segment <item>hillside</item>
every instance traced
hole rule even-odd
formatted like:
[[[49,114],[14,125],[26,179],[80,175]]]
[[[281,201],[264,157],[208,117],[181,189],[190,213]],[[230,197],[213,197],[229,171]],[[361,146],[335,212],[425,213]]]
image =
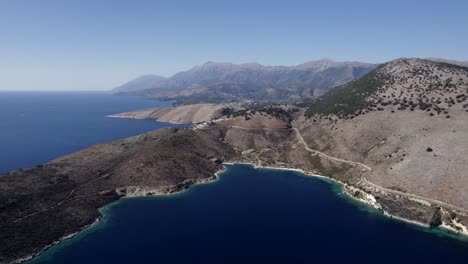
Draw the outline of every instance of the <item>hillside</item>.
[[[290,106],[282,106],[271,104],[234,104],[195,104],[172,107],[162,107],[139,110],[110,115],[108,117],[116,118],[139,119],[145,119],[176,124],[187,124],[191,123],[196,124],[210,121],[214,121],[219,125],[228,126],[228,124],[239,125],[245,124],[247,126],[253,125],[263,127],[264,124],[275,123],[280,127],[284,127],[292,120],[294,111],[298,108]]]
[[[211,158],[227,159],[235,154],[232,148],[225,143],[219,140],[219,136],[213,133],[188,129],[163,129],[122,140],[99,144],[35,167],[22,169],[0,175],[0,263],[10,263],[15,260],[40,252],[48,245],[91,224],[100,217],[99,208],[125,196],[160,195],[179,192],[198,182],[214,180],[214,173],[223,168]]]
[[[226,107],[231,107],[237,109],[241,107],[236,104],[192,104],[190,105],[185,105],[174,107],[164,107],[145,109],[111,115],[109,117],[119,118],[140,119],[145,119],[156,120],[162,122],[167,122],[177,124],[198,123],[208,121],[215,117],[217,112]]]
[[[217,102],[250,100],[261,101],[295,101],[304,98],[320,96],[331,88],[355,79],[365,74],[377,66],[373,64],[354,62],[340,62],[324,59],[325,60],[313,61],[295,66],[265,66],[255,63],[242,64],[220,63],[209,62],[186,71],[178,73],[171,77],[155,84],[150,88],[143,91],[129,92],[129,94],[168,100],[176,100],[180,103]]]
[[[359,115],[375,111],[382,111],[389,106],[394,111],[413,111],[417,109],[425,111],[430,115],[447,115],[452,107],[459,104],[466,108],[465,102],[468,95],[466,88],[468,84],[468,68],[449,64],[417,59],[400,59],[381,65],[375,70],[359,79],[338,87],[317,100],[312,102],[307,113],[310,116],[319,114],[323,115],[334,114],[341,118],[353,118]]]
[[[386,211],[394,215],[421,222],[419,215],[425,215],[424,211],[431,210],[447,216],[449,210],[447,204],[453,205],[466,215],[468,208],[468,178],[466,174],[468,167],[468,101],[468,68],[420,59],[400,59],[385,64],[360,79],[337,88],[319,99],[311,103],[305,115],[294,122],[310,147],[334,157],[362,163],[373,169],[364,173],[358,185],[381,198],[380,202]],[[419,203],[418,209],[408,210],[409,205]],[[401,197],[390,202],[386,200],[388,196]],[[464,229],[455,225],[454,229]]]

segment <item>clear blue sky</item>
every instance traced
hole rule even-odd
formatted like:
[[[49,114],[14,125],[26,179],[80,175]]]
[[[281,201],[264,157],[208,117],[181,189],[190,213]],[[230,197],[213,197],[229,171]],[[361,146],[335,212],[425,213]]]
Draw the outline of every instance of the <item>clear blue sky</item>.
[[[206,61],[241,62],[257,62],[268,65],[291,65],[325,57],[340,60],[353,60],[369,62],[382,62],[401,57],[441,57],[468,61],[468,0],[383,1],[371,0],[338,1],[334,0],[310,1],[256,1],[252,0],[210,1],[199,0],[187,1],[118,1],[78,0],[42,1],[0,0],[0,90],[106,90],[141,74],[153,73],[168,76]]]

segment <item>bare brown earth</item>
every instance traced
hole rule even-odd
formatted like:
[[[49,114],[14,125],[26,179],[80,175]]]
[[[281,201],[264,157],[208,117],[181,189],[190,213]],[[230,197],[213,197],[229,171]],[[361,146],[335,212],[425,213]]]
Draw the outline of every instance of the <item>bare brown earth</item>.
[[[112,115],[110,117],[122,118],[139,119],[148,119],[177,124],[198,123],[207,121],[211,120],[220,109],[227,107],[236,108],[236,109],[240,107],[236,104],[195,104],[191,105],[187,105],[174,107],[169,107],[153,108],[123,113]]]
[[[327,155],[364,164],[372,169],[362,173],[360,181],[355,185],[381,199],[377,201],[387,213],[426,224],[435,225],[426,212],[432,210],[441,216],[443,224],[468,234],[466,227],[462,227],[460,223],[467,224],[468,200],[468,116],[466,99],[468,94],[468,69],[419,59],[402,59],[391,62],[376,70],[372,76],[380,76],[379,82],[373,81],[374,88],[361,91],[354,85],[344,86],[342,92],[347,94],[356,93],[345,101],[335,95],[317,103],[324,105],[333,102],[338,107],[332,108],[318,108],[324,112],[312,114],[307,118],[300,114],[294,123],[310,147]],[[363,91],[369,94],[364,101],[360,99]]]
[[[468,178],[466,173],[468,164],[468,114],[460,109],[452,109],[452,118],[448,119],[443,116],[430,117],[425,111],[406,112],[398,111],[392,114],[390,110],[379,112],[374,112],[349,120],[339,119],[336,123],[326,120],[319,121],[314,124],[309,121],[302,122],[298,119],[297,124],[309,145],[332,156],[363,162],[374,169],[365,175],[368,180],[380,186],[433,198],[468,209]],[[426,151],[429,147],[432,151]]]
[[[395,195],[415,194],[414,199],[428,201],[429,207],[443,206],[450,204],[456,210],[460,209],[464,216],[468,208],[467,192],[468,184],[467,170],[468,162],[467,158],[468,150],[466,143],[468,139],[468,114],[463,111],[456,114],[456,110],[452,110],[455,117],[448,119],[444,117],[430,117],[424,111],[404,112],[397,112],[393,113],[389,110],[369,113],[349,120],[339,119],[336,123],[326,120],[321,120],[313,123],[309,120],[297,120],[295,124],[311,148],[322,152],[330,156],[362,163],[372,168],[361,175],[362,181],[356,186],[367,187],[373,187],[371,183],[384,188],[378,188],[373,192],[376,196],[380,196],[379,189],[388,194],[393,190],[402,192]],[[406,213],[400,214],[402,208],[407,207],[409,201],[404,201],[403,205],[387,210],[395,215],[408,218]],[[420,219],[412,218],[418,222],[429,223]],[[433,149],[430,153],[427,148]]]
[[[468,166],[468,116],[466,98],[468,94],[468,69],[447,67],[443,64],[437,64],[422,60],[396,60],[378,70],[389,77],[375,93],[366,99],[374,106],[362,111],[350,118],[341,118],[335,114],[311,116],[308,120],[302,116],[295,122],[309,145],[337,157],[344,157],[368,164],[374,169],[365,175],[367,179],[383,187],[407,192],[439,200],[468,209],[468,177],[466,173]]]
[[[235,117],[224,119],[215,120],[217,125],[223,127],[240,127],[250,129],[258,129],[262,128],[267,129],[276,129],[287,128],[290,123],[286,120],[282,120],[278,118],[273,117],[269,115],[258,113],[250,115],[247,120],[244,116]]]

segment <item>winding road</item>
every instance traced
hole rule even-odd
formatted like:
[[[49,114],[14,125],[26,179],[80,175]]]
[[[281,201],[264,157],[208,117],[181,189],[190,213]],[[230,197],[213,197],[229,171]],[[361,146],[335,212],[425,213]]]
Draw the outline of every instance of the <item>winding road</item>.
[[[439,205],[444,206],[458,210],[462,212],[467,213],[468,211],[464,208],[452,205],[448,203],[442,201],[413,194],[399,191],[386,188],[375,184],[362,177],[361,182],[365,185],[370,186],[383,192],[391,193],[391,194],[404,196],[408,198],[418,199]],[[306,150],[310,152],[315,153],[319,155],[328,159],[349,164],[362,167],[369,171],[372,169],[368,166],[358,162],[346,160],[334,157],[329,156],[323,153],[309,148],[307,144],[300,133],[297,128],[293,128],[295,131],[298,139],[300,143],[304,145]]]
[[[364,178],[362,178],[361,181],[364,185],[366,184],[379,190],[383,192],[392,193],[390,194],[405,196],[405,197],[417,199],[425,201],[439,205],[444,206],[458,210],[463,212],[466,213],[468,212],[467,210],[461,207],[455,206],[451,204],[438,200],[421,196],[414,194],[403,192],[396,190],[389,189],[375,184],[371,182]]]
[[[17,219],[13,220],[2,225],[0,227],[1,228],[10,224],[21,221],[38,214],[61,206],[64,202],[73,200],[83,195],[80,195],[73,197],[72,196],[76,190],[80,189],[92,183],[109,176],[114,173],[124,168],[121,168],[116,170],[112,171],[81,185],[76,188],[71,190],[67,196],[62,200],[53,206],[40,210],[36,211]],[[366,184],[381,191],[404,196],[411,198],[419,199],[456,209],[463,212],[468,212],[466,209],[449,204],[445,202],[433,199],[399,191],[386,188],[382,187],[371,182],[364,178],[361,179],[363,184]],[[292,128],[296,133],[296,138],[298,139],[299,143],[303,145],[305,150],[309,152],[327,159],[338,162],[349,164],[355,166],[362,167],[364,171],[372,171],[371,167],[359,162],[347,160],[330,156],[324,153],[310,148],[297,128]],[[231,128],[243,129],[248,130],[273,130],[288,129],[286,128],[247,128],[236,126],[231,126]],[[137,164],[135,167],[143,166],[141,164]],[[117,163],[113,168],[117,167]]]
[[[327,159],[343,163],[349,164],[353,166],[359,166],[369,171],[372,170],[371,167],[361,163],[353,161],[332,157],[322,152],[315,150],[311,149],[305,141],[301,134],[297,128],[293,128],[293,129],[296,133],[297,138],[301,144],[303,144],[306,150],[312,153],[317,154]]]

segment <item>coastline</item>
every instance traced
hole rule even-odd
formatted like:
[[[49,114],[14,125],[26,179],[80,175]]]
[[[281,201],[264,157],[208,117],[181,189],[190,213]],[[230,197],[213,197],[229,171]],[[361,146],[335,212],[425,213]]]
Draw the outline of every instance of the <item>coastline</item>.
[[[117,114],[110,114],[112,115],[107,115],[104,117],[111,118],[116,118],[127,119],[144,120],[152,120],[150,119],[139,117],[133,117],[121,116]],[[156,119],[155,121],[157,121]]]
[[[247,165],[251,166],[255,169],[286,170],[300,173],[307,177],[314,177],[337,184],[341,187],[341,193],[344,193],[350,200],[359,202],[379,211],[385,218],[407,223],[408,224],[419,227],[422,231],[434,233],[456,239],[468,240],[468,234],[458,231],[443,223],[439,228],[431,228],[426,224],[416,221],[393,215],[383,210],[375,201],[375,197],[373,197],[374,201],[369,201],[369,198],[365,199],[354,196],[349,190],[353,191],[357,190],[368,195],[373,196],[365,192],[365,191],[354,186],[350,186],[342,182],[327,176],[307,172],[301,169],[293,168],[267,166],[246,162],[222,162],[223,168],[214,173],[214,177],[198,180],[185,188],[174,192],[159,193],[152,195],[136,195],[122,196],[117,200],[98,209],[100,216],[94,220],[94,222],[88,225],[84,226],[79,230],[70,234],[64,236],[45,247],[41,250],[28,256],[9,262],[13,264],[28,262],[42,255],[48,250],[55,246],[73,238],[78,235],[82,234],[87,230],[92,231],[92,229],[104,223],[102,221],[106,215],[105,211],[114,205],[120,202],[124,199],[169,197],[185,193],[193,186],[214,183],[220,179],[220,175],[228,169],[225,165]]]
[[[95,219],[91,224],[84,226],[77,231],[63,236],[52,243],[46,246],[42,249],[37,252],[33,253],[29,255],[13,261],[7,264],[18,264],[27,262],[32,260],[43,255],[45,252],[53,247],[73,238],[78,235],[83,234],[86,230],[92,231],[92,228],[96,227],[101,224],[103,224],[102,220],[106,216],[104,211],[108,210],[111,207],[125,199],[133,199],[149,197],[155,198],[158,197],[169,197],[182,194],[189,190],[193,186],[213,183],[219,180],[219,175],[227,170],[226,166],[222,166],[222,169],[214,173],[214,177],[201,180],[197,181],[193,184],[184,189],[175,192],[161,193],[154,195],[142,195],[138,196],[134,195],[121,197],[117,200],[99,208],[98,209],[100,216]]]
[[[109,118],[127,119],[132,120],[147,120],[162,123],[166,123],[174,125],[184,125],[189,123],[177,122],[161,121],[160,119],[156,118],[137,117],[129,116],[122,116],[118,114],[110,114],[112,115],[107,115],[104,117]]]
[[[93,223],[84,226],[77,231],[70,234],[64,236],[50,244],[44,247],[44,248],[37,252],[22,258],[10,262],[11,264],[24,263],[28,261],[30,261],[42,255],[48,250],[54,246],[58,245],[78,235],[83,232],[83,231],[88,230],[96,226],[100,223],[103,216],[103,215],[100,210],[114,203],[111,203],[107,205],[98,209],[101,214],[99,217],[95,219]]]
[[[341,186],[344,194],[349,198],[362,204],[365,204],[381,212],[384,217],[402,222],[423,228],[427,231],[436,230],[441,230],[445,233],[443,235],[457,239],[468,240],[468,233],[466,230],[462,231],[458,231],[447,224],[443,223],[437,228],[432,228],[428,225],[417,221],[408,219],[388,213],[377,203],[374,196],[357,187],[349,185],[338,180],[334,179],[330,177],[305,171],[301,169],[280,167],[265,166],[253,163],[245,162],[224,162],[223,164],[229,165],[233,165],[240,164],[250,165],[257,169],[257,168],[262,169],[285,170],[291,171],[298,172],[310,177],[315,177],[324,180],[333,182]],[[364,194],[364,198],[357,197],[351,194],[350,190],[354,191],[358,191]]]

